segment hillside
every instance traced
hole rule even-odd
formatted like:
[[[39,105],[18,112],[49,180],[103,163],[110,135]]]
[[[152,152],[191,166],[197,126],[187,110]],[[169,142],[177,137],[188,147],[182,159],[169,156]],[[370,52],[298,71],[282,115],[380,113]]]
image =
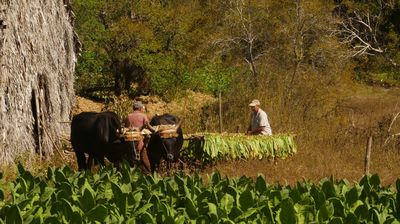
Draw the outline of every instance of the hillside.
[[[219,163],[200,172],[204,174],[210,174],[215,171],[219,171],[223,175],[234,177],[246,176],[256,178],[258,174],[263,174],[270,183],[278,182],[282,184],[293,184],[304,179],[311,180],[317,182],[321,179],[331,176],[340,179],[345,178],[351,181],[357,181],[364,175],[364,163],[367,140],[369,135],[374,136],[371,158],[370,173],[378,173],[383,184],[388,185],[394,183],[400,174],[400,166],[397,162],[400,158],[399,150],[400,142],[400,137],[388,138],[393,134],[400,133],[400,118],[393,120],[396,114],[400,112],[400,90],[396,88],[387,89],[378,87],[367,87],[362,85],[354,84],[355,88],[341,99],[335,115],[339,126],[331,127],[336,129],[327,131],[326,135],[316,133],[317,130],[310,130],[308,135],[303,134],[296,137],[298,149],[297,154],[284,160],[279,159],[274,161],[266,159],[245,161],[241,160]],[[188,109],[188,101],[192,103],[190,110],[194,117],[202,112],[202,108],[206,99],[210,99],[209,103],[215,102],[212,98],[199,94],[191,93],[178,101],[167,103],[156,97],[144,97],[140,98],[146,105],[148,109],[147,113],[150,117],[157,113],[163,113],[168,112],[183,117],[183,130],[187,133],[195,132],[184,108]],[[78,97],[77,104],[89,111],[92,110],[99,111],[101,104]],[[275,115],[270,113],[272,123]],[[194,97],[201,101],[193,102]],[[316,123],[313,128],[320,124]],[[392,124],[389,132],[390,124]]]

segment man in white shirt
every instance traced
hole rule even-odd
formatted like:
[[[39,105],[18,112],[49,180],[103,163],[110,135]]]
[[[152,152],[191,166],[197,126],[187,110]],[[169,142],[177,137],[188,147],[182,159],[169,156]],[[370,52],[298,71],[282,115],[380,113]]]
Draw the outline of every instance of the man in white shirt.
[[[263,111],[260,107],[260,101],[256,99],[249,104],[250,109],[252,110],[250,123],[247,134],[252,135],[272,135],[272,131],[268,120],[268,117],[265,111]]]

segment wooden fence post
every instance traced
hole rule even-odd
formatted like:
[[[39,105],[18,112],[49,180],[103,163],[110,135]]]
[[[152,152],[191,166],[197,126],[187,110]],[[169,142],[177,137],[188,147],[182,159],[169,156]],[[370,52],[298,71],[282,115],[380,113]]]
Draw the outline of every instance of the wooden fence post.
[[[219,126],[220,132],[221,134],[223,129],[222,126],[222,101],[221,92],[219,92]]]
[[[370,174],[369,171],[370,159],[372,144],[372,136],[369,136],[366,147],[366,151],[364,165],[364,173],[365,175],[369,175]]]

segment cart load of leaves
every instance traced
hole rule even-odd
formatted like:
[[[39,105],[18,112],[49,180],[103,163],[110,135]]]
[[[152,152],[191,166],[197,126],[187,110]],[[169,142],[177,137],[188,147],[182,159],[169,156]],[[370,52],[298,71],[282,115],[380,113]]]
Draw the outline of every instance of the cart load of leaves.
[[[229,160],[241,158],[242,159],[259,158],[257,159],[268,158],[285,158],[296,153],[297,149],[294,139],[295,135],[291,134],[279,134],[271,136],[251,136],[242,134],[222,133],[224,134],[212,133],[200,133],[185,136],[185,139],[189,140],[187,147],[183,152],[183,155],[190,159],[197,159],[205,162],[209,162]]]

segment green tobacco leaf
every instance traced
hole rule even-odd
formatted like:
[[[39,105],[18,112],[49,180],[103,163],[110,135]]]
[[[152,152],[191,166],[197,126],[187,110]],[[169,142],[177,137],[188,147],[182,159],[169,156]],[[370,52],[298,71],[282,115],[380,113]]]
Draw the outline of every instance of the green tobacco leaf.
[[[238,217],[243,214],[243,212],[239,207],[235,206],[232,209],[230,215],[229,213],[229,217],[231,220],[235,220]]]
[[[219,172],[214,172],[216,173],[213,173],[211,177],[212,185],[215,186],[221,181],[221,176]]]
[[[168,215],[162,223],[167,224],[175,224],[176,223],[173,217],[169,216]]]
[[[52,195],[53,195],[56,190],[55,188],[49,187],[45,187],[43,193],[41,193],[40,200],[43,204],[44,203],[50,200]]]
[[[297,189],[299,188],[295,188],[291,190],[289,194],[291,199],[293,200],[293,203],[298,203],[301,199],[301,194],[299,190]]]
[[[213,203],[208,203],[209,212],[208,213],[209,217],[211,217],[211,222],[214,223],[218,222],[219,217],[218,214],[217,206]]]
[[[331,197],[335,197],[336,195],[336,193],[333,181],[331,180],[327,180],[323,182],[322,187],[322,191],[324,192],[325,196],[327,199]]]
[[[286,188],[284,188],[279,191],[279,192],[281,196],[281,198],[282,200],[290,197],[290,190]]]
[[[400,222],[394,217],[386,219],[384,223],[382,224],[400,224]]]
[[[204,215],[201,215],[197,217],[196,220],[191,222],[191,223],[196,224],[194,223],[199,224],[206,224],[210,223],[210,218],[208,216]]]
[[[88,221],[90,222],[97,221],[103,223],[108,215],[108,209],[103,205],[98,205],[92,209],[87,213]]]
[[[55,177],[55,181],[59,183],[64,182],[68,182],[68,180],[65,175],[60,169],[56,169],[54,172]]]
[[[296,203],[294,206],[297,214],[297,219],[298,223],[309,223],[315,220],[315,215],[316,211],[315,210],[315,206],[311,205],[301,204]]]
[[[197,198],[197,202],[199,203],[203,201],[209,201],[207,200],[211,197],[211,193],[212,194],[210,190],[205,190],[199,194]]]
[[[173,183],[169,182],[167,183],[166,184],[166,189],[167,195],[169,195],[174,198],[178,198],[178,189],[176,184],[171,184]]]
[[[327,223],[332,224],[343,224],[343,219],[340,217],[334,217]]]
[[[237,205],[235,206],[239,205],[239,194],[237,189],[231,186],[228,186],[225,190],[226,193],[231,195],[234,199],[234,205]]]
[[[138,209],[135,213],[139,215],[147,212],[150,208],[154,206],[153,204],[149,203],[148,203],[144,205]]]
[[[20,176],[23,176],[24,175],[26,171],[21,163],[18,163],[17,165],[17,169]]]
[[[369,216],[369,210],[367,205],[365,204],[363,204],[359,206],[355,209],[354,213],[360,221],[367,221],[367,220]]]
[[[265,180],[264,176],[260,175],[257,178],[255,185],[255,188],[259,194],[263,194],[267,189],[266,181]]]
[[[226,214],[229,214],[230,213],[232,208],[233,208],[234,202],[234,197],[229,194],[225,194],[222,198],[220,204],[222,210],[226,212]]]
[[[292,199],[288,198],[282,201],[280,207],[279,219],[282,224],[290,224],[297,223],[296,214],[296,210],[295,212],[294,205]]]
[[[328,201],[327,201],[319,208],[318,213],[318,220],[321,222],[329,220],[333,215],[334,213],[334,208],[333,204]]]
[[[71,196],[72,195],[68,193],[63,190],[59,190],[61,191],[58,191],[56,195],[56,199],[57,201],[61,201],[63,199],[69,200]]]
[[[243,212],[243,214],[238,217],[237,220],[242,220],[244,221],[248,220],[252,220],[252,218],[249,218],[258,212],[258,209],[256,208],[252,208],[250,209],[246,210],[248,211]]]
[[[350,211],[350,214],[349,212],[345,218],[345,223],[351,224],[354,223],[359,223],[359,221],[356,216],[352,213]],[[381,223],[379,222],[372,222],[375,223]]]
[[[380,179],[378,175],[379,174],[373,174],[370,178],[370,183],[373,188],[378,188],[380,185]]]
[[[55,216],[49,216],[44,219],[44,223],[63,223],[59,220],[61,219]]]
[[[186,197],[185,202],[185,210],[189,217],[189,218],[194,220],[198,215],[197,209],[196,208],[193,202],[190,198]]]
[[[347,192],[345,196],[346,198],[346,203],[350,206],[356,202],[359,198],[358,191],[356,187],[351,188],[348,192]]]
[[[135,209],[139,207],[141,200],[143,196],[143,195],[140,191],[136,191],[129,194],[132,195],[133,199],[133,208]]]
[[[400,179],[399,177],[396,181],[396,188],[397,192],[400,192]]]
[[[260,209],[260,210],[262,213],[267,219],[269,223],[273,223],[275,222],[274,215],[272,211],[270,206],[269,206],[267,202],[266,205],[262,206]]]
[[[334,216],[341,217],[345,217],[345,207],[342,201],[338,198],[334,197],[335,198],[330,198],[328,201],[333,204],[334,210]]]
[[[16,181],[17,183],[17,184],[14,190],[19,194],[26,194],[27,192],[27,187],[28,189],[26,181],[21,177],[18,177]]]
[[[226,218],[222,218],[220,222],[218,223],[227,224],[234,224],[236,223],[231,220]]]
[[[147,212],[143,212],[140,216],[139,218],[142,222],[140,223],[156,223],[156,219],[149,213]]]
[[[73,193],[73,189],[74,189],[72,185],[68,182],[64,181],[60,183],[59,183],[57,187],[56,191],[63,191],[67,193],[69,198],[74,192]]]
[[[79,199],[83,211],[86,212],[92,209],[95,205],[95,199],[92,193],[92,192],[87,189],[85,189],[82,196]]]
[[[173,224],[184,224],[185,222],[185,216],[181,215],[177,217],[176,216],[174,220],[171,221],[174,221],[170,223]]]
[[[369,184],[370,180],[370,177],[368,175],[364,175],[360,181],[359,183],[362,187],[363,186],[367,184],[369,185],[370,183]]]
[[[251,191],[247,188],[246,190],[239,195],[239,199],[240,207],[243,211],[245,211],[250,208],[254,206],[254,201],[253,196]]]
[[[136,224],[137,222],[136,217],[130,217],[129,219],[124,222],[127,224]],[[108,220],[107,219],[105,223],[112,223]]]
[[[316,208],[317,210],[325,203],[326,199],[324,192],[323,192],[316,187],[317,186],[312,186],[310,192],[315,202]]]
[[[22,216],[20,211],[17,205],[12,205],[7,211],[7,213],[5,217],[5,223],[8,224],[22,224]]]
[[[186,183],[184,179],[185,178],[183,178],[177,174],[175,174],[174,179],[177,184],[179,189],[181,190],[184,189],[185,185],[186,187]]]
[[[130,184],[123,183],[120,188],[123,194],[124,192],[125,194],[131,192],[132,190],[132,188]]]
[[[50,180],[54,181],[55,180],[54,169],[55,168],[49,167],[48,166],[47,172],[47,176],[48,180]]]
[[[65,217],[69,220],[71,220],[73,216],[73,208],[71,204],[68,200],[63,198],[63,199],[60,200],[60,205],[58,205],[62,208],[60,209],[59,209]]]
[[[70,218],[69,223],[82,223],[83,221],[83,214],[78,212],[79,211],[73,211],[70,217],[68,218]]]
[[[111,183],[112,191],[114,196],[115,202],[115,203],[118,207],[119,208],[119,212],[124,216],[126,216],[127,210],[127,196],[122,192],[121,187],[114,183]]]

